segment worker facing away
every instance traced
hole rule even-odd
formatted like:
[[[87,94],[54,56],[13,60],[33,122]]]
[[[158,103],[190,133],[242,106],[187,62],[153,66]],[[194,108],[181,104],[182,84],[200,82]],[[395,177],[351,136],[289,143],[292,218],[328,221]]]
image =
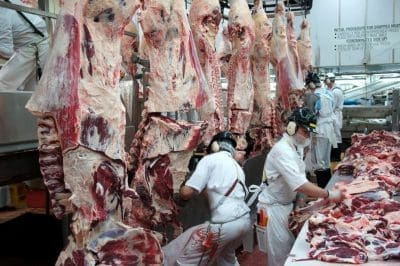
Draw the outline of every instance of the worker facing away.
[[[309,182],[306,177],[303,156],[304,149],[310,142],[310,134],[316,130],[316,116],[312,111],[305,107],[296,109],[292,112],[283,137],[272,148],[267,157],[264,166],[264,174],[266,179],[261,186],[262,190],[258,197],[258,210],[262,210],[268,215],[268,223],[266,229],[268,265],[278,266],[283,265],[291,249],[295,239],[288,227],[288,221],[297,192],[303,193],[311,197],[320,198],[325,198],[337,202],[343,198],[341,191],[336,190],[328,191],[317,186]]]
[[[336,140],[338,144],[337,148],[332,147],[331,156],[332,160],[337,161],[341,161],[341,152],[340,145],[342,141],[341,131],[343,123],[343,116],[342,112],[344,103],[344,97],[342,89],[340,87],[336,86],[335,82],[336,76],[332,73],[326,73],[325,83],[326,85],[333,95],[334,103],[333,109],[334,115],[334,131],[336,135]]]
[[[248,193],[245,183],[245,176],[243,170],[234,159],[236,143],[234,136],[229,131],[224,131],[215,135],[211,141],[207,150],[210,154],[207,155],[200,160],[195,170],[191,176],[180,189],[180,195],[185,200],[189,199],[195,194],[206,190],[211,214],[211,220],[197,226],[190,228],[177,238],[163,248],[165,261],[165,265],[239,265],[235,255],[235,250],[241,243],[242,238],[246,232],[250,229],[251,224],[250,220],[249,209],[245,202],[245,198]]]
[[[47,27],[45,22],[40,16],[15,11],[15,10],[0,7],[0,59],[8,60],[0,70],[0,91],[7,91],[26,90],[34,90],[43,69],[49,49]],[[19,5],[29,6],[29,1],[17,0],[7,1],[8,2]]]
[[[316,163],[314,167],[318,185],[323,189],[327,184],[331,177],[330,161],[332,147],[337,149],[337,141],[334,126],[335,117],[334,112],[334,98],[332,92],[326,87],[320,87],[315,90],[315,94],[319,97],[315,107],[317,118],[317,126],[315,138],[315,146],[311,147],[311,151],[315,153]],[[325,85],[327,79],[325,77]]]

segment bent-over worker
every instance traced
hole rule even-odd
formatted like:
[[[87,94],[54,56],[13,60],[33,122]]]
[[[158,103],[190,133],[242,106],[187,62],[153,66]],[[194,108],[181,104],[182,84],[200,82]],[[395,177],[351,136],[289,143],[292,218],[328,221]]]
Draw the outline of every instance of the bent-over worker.
[[[297,192],[303,193],[311,197],[320,198],[326,198],[333,201],[340,201],[342,197],[342,193],[337,190],[328,191],[317,186],[307,180],[305,172],[305,164],[303,160],[303,149],[310,144],[310,132],[315,132],[316,126],[316,117],[314,113],[307,108],[297,108],[292,113],[287,124],[286,131],[280,141],[273,146],[266,159],[264,166],[264,173],[266,177],[265,184],[261,184],[262,190],[258,197],[258,209],[264,209],[268,216],[267,232],[266,236],[267,240],[268,265],[278,266],[283,265],[291,249],[294,242],[294,237],[288,227],[288,219],[293,207],[293,203]]]
[[[3,67],[0,70],[0,91],[11,91],[22,90],[25,85],[25,90],[33,90],[44,66],[49,49],[47,27],[45,22],[40,16],[23,13],[18,13],[14,10],[0,7],[0,58],[7,60]],[[24,3],[28,1],[14,0],[10,3],[21,5],[30,6]]]
[[[224,131],[215,135],[208,146],[208,151],[212,153],[207,155],[201,159],[192,175],[180,189],[180,194],[183,199],[187,200],[195,194],[206,190],[211,214],[211,220],[197,226],[190,228],[176,239],[163,248],[166,265],[211,265],[215,263],[218,265],[238,265],[234,250],[241,244],[241,240],[245,233],[249,230],[251,222],[250,223],[249,209],[244,200],[248,192],[245,183],[245,176],[243,171],[239,165],[234,159],[236,143],[234,136],[230,132]]]

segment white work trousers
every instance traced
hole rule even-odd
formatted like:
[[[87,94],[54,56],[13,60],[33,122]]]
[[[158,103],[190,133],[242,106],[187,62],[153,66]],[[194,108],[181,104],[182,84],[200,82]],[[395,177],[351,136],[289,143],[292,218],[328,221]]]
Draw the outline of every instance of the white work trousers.
[[[258,210],[262,208],[267,214],[268,218],[266,240],[267,245],[268,265],[271,266],[283,266],[287,258],[294,243],[295,239],[292,233],[289,229],[288,220],[289,220],[289,216],[293,208],[293,204],[284,205],[278,204],[269,205],[261,203],[258,203]]]
[[[317,169],[326,169],[330,168],[330,157],[332,145],[328,138],[322,137],[318,137],[317,135],[316,140],[315,150]]]
[[[36,48],[34,44],[29,45],[25,46],[18,49],[16,51],[0,70],[0,91],[10,91],[23,90],[25,86],[25,90],[34,90],[37,84],[36,77],[36,58],[35,56]],[[48,51],[48,43],[47,39],[37,44],[39,52],[40,65],[43,72],[43,68],[47,57]]]
[[[219,224],[214,224],[207,222],[198,226],[189,229],[177,238],[164,247],[163,250],[165,259],[163,264],[166,266],[181,265],[211,265],[226,266],[239,265],[234,251],[241,245],[244,236],[250,228],[251,224],[249,214],[248,214],[238,219],[230,222]],[[209,234],[214,235],[212,243],[216,245],[209,249],[205,249],[203,245],[206,239]]]

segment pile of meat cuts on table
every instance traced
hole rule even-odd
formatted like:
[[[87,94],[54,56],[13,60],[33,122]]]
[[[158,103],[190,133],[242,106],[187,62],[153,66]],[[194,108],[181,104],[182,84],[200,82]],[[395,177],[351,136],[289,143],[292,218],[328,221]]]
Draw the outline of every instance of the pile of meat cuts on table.
[[[352,146],[347,149],[344,159],[336,169],[342,174],[351,174],[355,177],[350,183],[338,182],[335,187],[345,190],[346,198],[342,203],[329,206],[310,217],[309,222],[308,240],[311,247],[309,254],[312,258],[328,262],[349,263],[357,264],[375,260],[400,259],[400,202],[394,200],[393,198],[400,189],[400,132],[374,131],[368,135],[356,134],[352,135]]]

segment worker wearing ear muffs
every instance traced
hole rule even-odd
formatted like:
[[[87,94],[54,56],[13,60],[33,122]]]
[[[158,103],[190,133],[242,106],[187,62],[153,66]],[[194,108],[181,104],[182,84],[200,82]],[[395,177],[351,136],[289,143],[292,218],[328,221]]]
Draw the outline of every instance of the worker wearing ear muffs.
[[[316,128],[316,115],[309,109],[304,107],[295,109],[290,116],[284,135],[272,148],[268,154],[264,166],[264,178],[263,182],[260,186],[262,190],[258,197],[258,210],[262,210],[268,215],[268,222],[266,228],[267,233],[265,234],[267,246],[268,261],[268,265],[279,266],[284,265],[295,239],[289,228],[288,223],[289,215],[293,208],[293,202],[298,191],[311,197],[324,198],[337,202],[343,198],[341,191],[337,190],[328,191],[317,186],[307,180],[305,170],[305,164],[303,160],[303,156],[304,148],[310,144],[310,133],[315,132]]]
[[[195,194],[206,190],[211,214],[211,219],[203,224],[190,228],[177,238],[163,248],[165,265],[239,265],[235,254],[235,250],[242,242],[242,238],[250,228],[251,224],[248,205],[245,202],[245,198],[248,193],[245,183],[245,176],[243,171],[239,164],[235,161],[234,156],[236,145],[236,141],[232,133],[226,131],[222,131],[214,136],[209,145],[207,151],[209,154],[201,159],[192,175],[181,188],[180,193],[181,198],[187,200]]]

